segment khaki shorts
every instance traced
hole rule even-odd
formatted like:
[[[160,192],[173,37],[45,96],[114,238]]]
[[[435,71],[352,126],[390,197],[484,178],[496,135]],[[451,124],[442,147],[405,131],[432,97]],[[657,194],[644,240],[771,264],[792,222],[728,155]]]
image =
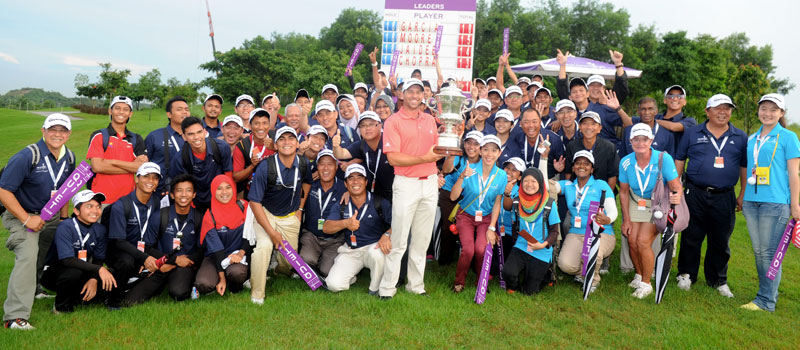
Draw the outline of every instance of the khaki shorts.
[[[629,205],[628,209],[631,222],[653,222],[652,211],[652,204],[650,199],[645,199],[646,205],[646,210],[638,210],[638,202],[642,197],[635,194],[631,191]]]

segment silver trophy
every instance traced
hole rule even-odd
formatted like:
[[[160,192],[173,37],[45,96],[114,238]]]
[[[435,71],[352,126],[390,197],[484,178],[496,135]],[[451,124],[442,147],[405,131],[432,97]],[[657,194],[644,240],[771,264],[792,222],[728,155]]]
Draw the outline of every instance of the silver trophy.
[[[436,154],[450,155],[463,155],[463,151],[460,147],[461,140],[459,135],[456,130],[456,126],[461,125],[464,121],[464,115],[469,107],[463,105],[468,101],[461,91],[454,83],[441,89],[439,94],[436,95],[437,101],[437,107],[436,109],[439,113],[439,120],[443,127],[443,131],[439,135],[437,146],[433,149]]]

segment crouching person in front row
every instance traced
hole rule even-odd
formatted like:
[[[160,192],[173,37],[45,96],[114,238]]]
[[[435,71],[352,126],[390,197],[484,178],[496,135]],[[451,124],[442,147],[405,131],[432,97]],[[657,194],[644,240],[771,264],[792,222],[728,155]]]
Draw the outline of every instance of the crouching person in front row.
[[[72,312],[75,306],[80,304],[103,299],[99,296],[117,287],[117,283],[112,275],[103,265],[106,254],[107,235],[105,226],[97,223],[102,213],[101,204],[106,198],[102,193],[95,193],[90,190],[85,190],[76,194],[73,198],[74,214],[72,218],[62,221],[57,228],[53,243],[48,254],[47,265],[50,267],[43,272],[42,283],[46,288],[56,291],[55,303],[53,309],[53,313]]]
[[[338,248],[338,253],[331,268],[326,281],[328,290],[335,292],[349,289],[350,285],[355,282],[356,275],[365,267],[370,270],[370,277],[369,294],[377,296],[384,269],[385,257],[391,249],[391,204],[388,200],[372,194],[366,190],[367,185],[366,170],[359,164],[352,164],[346,169],[345,184],[349,194],[349,201],[341,206],[338,201],[334,203],[323,226],[323,232],[330,234],[344,230],[345,244]]]

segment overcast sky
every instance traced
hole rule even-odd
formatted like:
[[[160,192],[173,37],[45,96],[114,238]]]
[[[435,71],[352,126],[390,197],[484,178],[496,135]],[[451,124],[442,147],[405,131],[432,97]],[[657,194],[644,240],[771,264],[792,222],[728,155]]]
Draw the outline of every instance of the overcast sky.
[[[77,73],[86,73],[93,82],[100,70],[96,62],[111,62],[114,66],[131,69],[134,76],[158,67],[165,81],[169,77],[199,81],[208,75],[206,71],[198,69],[198,65],[212,59],[205,4],[203,0],[140,1],[128,2],[85,0],[79,1],[24,1],[0,0],[0,89],[0,93],[23,87],[37,87],[60,92],[67,96],[75,96],[74,78]],[[791,36],[796,31],[793,25],[800,10],[800,2],[786,0],[769,2],[768,8],[756,6],[752,1],[713,1],[693,0],[651,1],[617,0],[614,6],[626,8],[630,14],[632,29],[639,24],[654,24],[659,33],[686,30],[691,38],[702,32],[721,38],[737,31],[744,31],[755,45],[772,44],[778,77],[790,77],[794,83],[800,85],[800,65],[796,61],[800,54],[800,47]],[[284,33],[293,31],[316,36],[322,27],[331,24],[341,10],[354,3],[327,0],[291,1],[230,1],[209,0],[214,23],[217,51],[226,51],[257,35],[269,37],[272,32]],[[357,7],[383,12],[384,0],[370,0],[357,3]],[[788,109],[800,105],[800,89],[795,89],[787,98]],[[531,6],[535,1],[522,0],[523,6]],[[800,115],[788,114],[793,120],[800,121]]]

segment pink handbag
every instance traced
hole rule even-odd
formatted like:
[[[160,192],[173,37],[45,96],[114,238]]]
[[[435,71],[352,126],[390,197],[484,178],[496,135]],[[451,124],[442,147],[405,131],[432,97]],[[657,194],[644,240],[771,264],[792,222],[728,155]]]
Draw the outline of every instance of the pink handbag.
[[[658,219],[654,216],[653,220],[657,228],[658,232],[663,232],[667,224],[667,215],[670,209],[669,196],[670,190],[668,186],[664,183],[662,173],[663,152],[660,152],[658,166],[659,171],[653,192],[651,193],[652,213],[659,211],[663,213],[662,217]],[[677,218],[673,226],[674,232],[680,232],[687,228],[690,216],[684,196],[681,196],[680,204],[675,206],[675,211]]]

